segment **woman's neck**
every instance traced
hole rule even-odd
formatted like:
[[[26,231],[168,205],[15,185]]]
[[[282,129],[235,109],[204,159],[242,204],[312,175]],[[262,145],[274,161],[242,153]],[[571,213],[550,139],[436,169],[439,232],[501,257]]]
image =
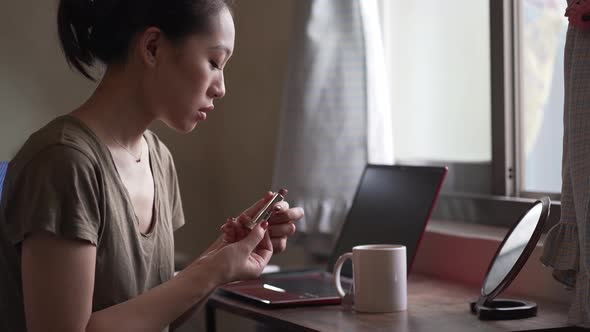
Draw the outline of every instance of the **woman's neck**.
[[[108,69],[93,94],[85,103],[70,114],[81,120],[93,130],[103,141],[108,142],[114,140],[127,147],[135,147],[141,144],[141,139],[144,132],[155,119],[154,115],[144,102],[138,80],[132,80],[133,76],[123,69]]]

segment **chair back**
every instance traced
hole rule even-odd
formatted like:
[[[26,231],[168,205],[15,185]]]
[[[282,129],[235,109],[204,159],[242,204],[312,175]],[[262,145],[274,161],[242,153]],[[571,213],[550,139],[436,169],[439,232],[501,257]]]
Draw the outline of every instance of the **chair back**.
[[[3,185],[7,169],[8,165],[8,162],[2,161],[0,161],[0,197],[1,199]]]

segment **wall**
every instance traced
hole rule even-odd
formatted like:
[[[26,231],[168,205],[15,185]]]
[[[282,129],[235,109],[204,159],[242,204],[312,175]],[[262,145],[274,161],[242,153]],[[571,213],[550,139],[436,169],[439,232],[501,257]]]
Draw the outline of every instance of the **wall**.
[[[2,50],[0,54],[0,160],[9,160],[15,153],[32,131],[37,129],[54,117],[72,109],[83,101],[91,92],[94,84],[69,70],[60,50],[56,34],[55,1],[19,0],[21,1],[0,1],[0,40],[2,40]]]

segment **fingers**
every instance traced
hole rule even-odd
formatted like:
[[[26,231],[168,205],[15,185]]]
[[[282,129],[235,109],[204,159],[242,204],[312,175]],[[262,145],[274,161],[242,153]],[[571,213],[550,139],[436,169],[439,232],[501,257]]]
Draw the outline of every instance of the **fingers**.
[[[232,240],[237,237],[236,230],[232,222],[233,218],[229,218],[225,221],[227,222],[221,226],[221,229],[224,235],[224,240],[228,241],[226,242],[232,242],[236,240]]]
[[[235,242],[237,237],[236,238],[235,230],[231,229],[229,230],[224,230],[224,232],[222,235],[222,240],[227,243],[231,243]]]
[[[260,251],[270,251],[272,255],[273,249],[272,240],[270,236],[268,231],[267,231],[264,236],[262,240],[258,245],[255,250],[257,254],[261,255],[263,253]]]
[[[259,270],[256,272],[256,276],[259,276],[263,269],[268,263],[272,257],[273,253],[273,248],[272,243],[268,234],[268,232],[266,232],[261,242],[255,249],[250,257],[251,257],[258,261],[259,266]]]
[[[287,237],[281,237],[279,238],[271,238],[272,246],[274,253],[278,253],[282,252],[286,249],[287,245]]]
[[[269,234],[271,238],[280,237],[284,237],[292,235],[296,230],[296,226],[289,222],[288,223],[284,223],[271,225],[269,227]]]
[[[237,219],[237,224],[240,225],[244,226],[244,227],[252,221],[252,217],[248,216],[245,212],[239,215]]]
[[[279,213],[284,211],[288,211],[290,206],[288,202],[284,200],[275,204],[274,207],[273,213]]]
[[[273,213],[270,218],[269,221],[273,224],[283,223],[297,221],[301,219],[304,215],[304,210],[300,207],[294,207],[296,208],[291,208],[287,210],[282,210],[278,212]]]
[[[258,225],[252,229],[246,237],[239,242],[246,247],[247,252],[252,252],[261,242],[267,233],[268,222],[263,222]]]
[[[247,234],[249,230],[245,229],[245,227],[238,221],[234,218],[228,218],[225,224],[223,224],[220,228],[223,233],[223,240],[228,243],[231,243],[242,240]]]

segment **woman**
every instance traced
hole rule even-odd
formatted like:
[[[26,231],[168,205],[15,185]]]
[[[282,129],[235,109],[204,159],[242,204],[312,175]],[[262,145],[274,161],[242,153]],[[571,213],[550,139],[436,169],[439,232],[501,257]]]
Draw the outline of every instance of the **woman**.
[[[168,150],[148,128],[153,121],[160,120],[177,131],[189,132],[213,110],[213,102],[225,95],[223,70],[232,54],[235,35],[230,0],[61,0],[58,11],[58,28],[60,41],[68,62],[85,76],[93,78],[88,70],[97,61],[106,64],[106,70],[95,92],[84,104],[69,114],[57,118],[32,135],[10,163],[0,207],[0,288],[1,331],[162,331],[203,302],[218,285],[259,275],[274,252],[284,251],[287,237],[295,231],[294,222],[304,216],[301,208],[290,208],[286,202],[278,203],[269,223],[263,222],[248,232],[243,226],[272,196],[268,193],[236,219],[230,219],[221,227],[224,233],[205,253],[173,278],[173,231],[183,225],[184,219],[174,163]]]

